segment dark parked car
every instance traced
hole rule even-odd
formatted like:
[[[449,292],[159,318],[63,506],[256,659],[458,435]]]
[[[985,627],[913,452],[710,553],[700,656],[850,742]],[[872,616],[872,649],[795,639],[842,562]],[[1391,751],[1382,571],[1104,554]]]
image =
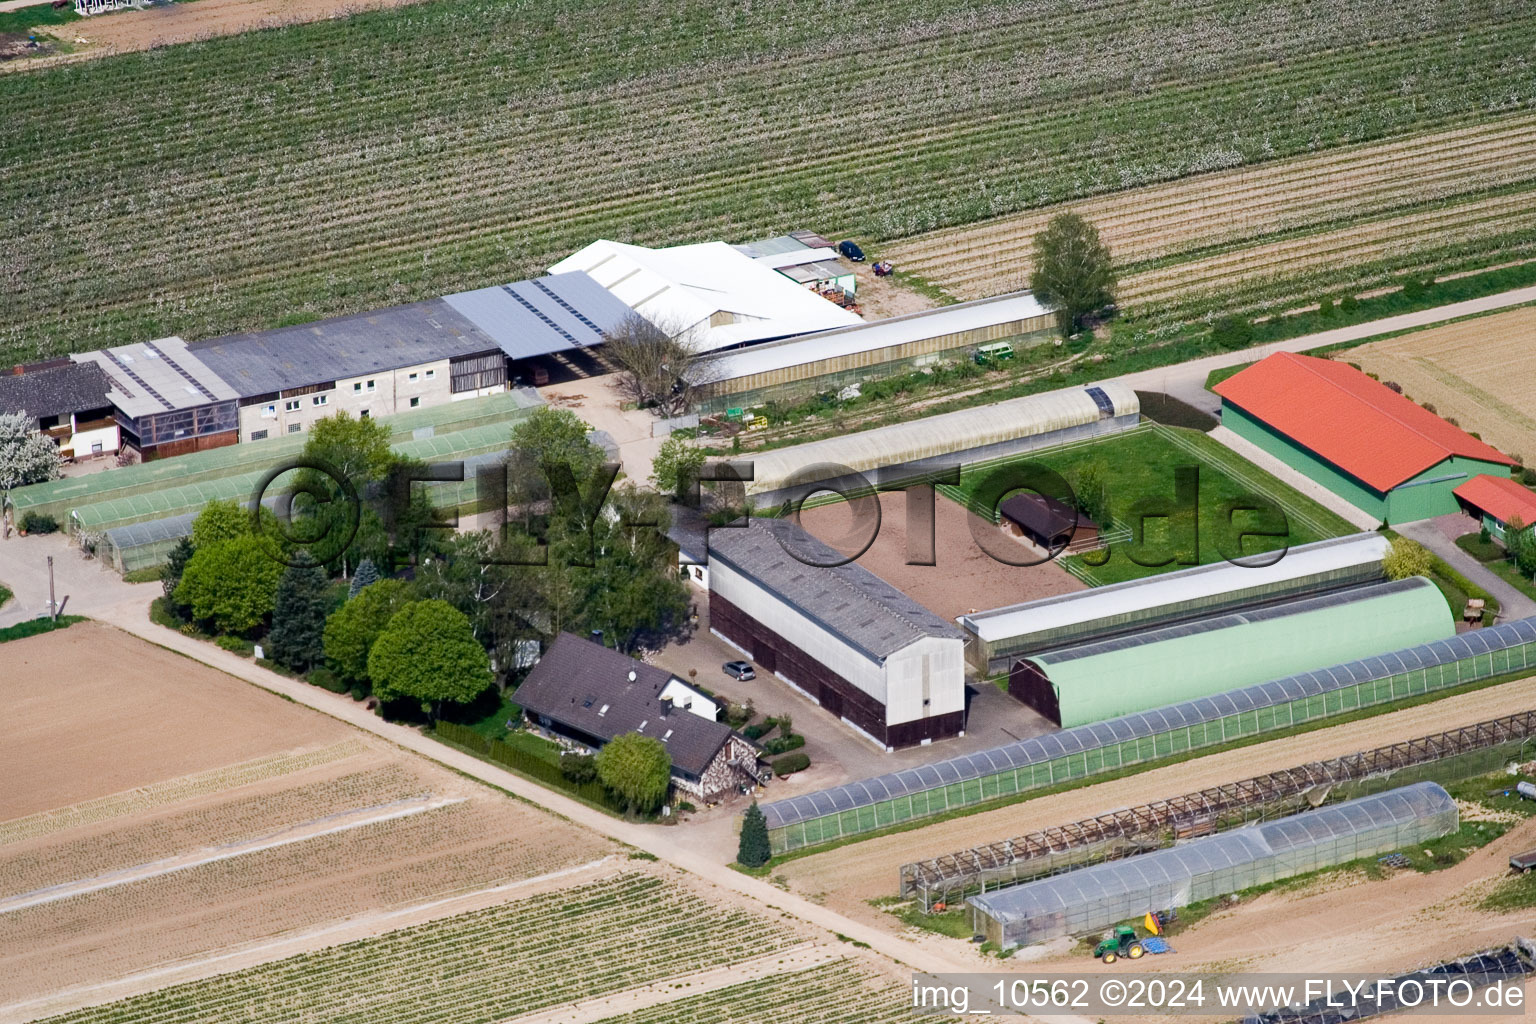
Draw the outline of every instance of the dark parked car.
[[[842,256],[853,262],[861,262],[865,260],[865,255],[863,251],[856,243],[851,240],[844,240],[838,244],[837,249]]]
[[[740,681],[755,680],[755,670],[749,662],[743,661],[733,661],[724,664],[723,668],[726,674]]]

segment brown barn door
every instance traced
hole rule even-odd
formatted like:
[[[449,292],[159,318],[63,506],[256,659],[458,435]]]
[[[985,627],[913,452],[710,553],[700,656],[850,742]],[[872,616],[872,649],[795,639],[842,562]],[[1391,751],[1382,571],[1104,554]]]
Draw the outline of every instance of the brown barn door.
[[[777,651],[766,639],[756,639],[753,645],[753,652],[754,660],[767,672],[772,673],[777,671]]]

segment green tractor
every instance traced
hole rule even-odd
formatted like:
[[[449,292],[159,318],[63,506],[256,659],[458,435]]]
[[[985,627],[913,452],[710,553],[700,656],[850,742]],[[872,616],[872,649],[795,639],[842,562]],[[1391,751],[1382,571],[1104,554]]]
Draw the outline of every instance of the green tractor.
[[[1116,927],[1113,937],[1105,939],[1096,946],[1093,954],[1096,959],[1101,959],[1103,963],[1110,964],[1122,957],[1137,959],[1144,955],[1145,949],[1138,937],[1135,928],[1131,926],[1122,925]]]

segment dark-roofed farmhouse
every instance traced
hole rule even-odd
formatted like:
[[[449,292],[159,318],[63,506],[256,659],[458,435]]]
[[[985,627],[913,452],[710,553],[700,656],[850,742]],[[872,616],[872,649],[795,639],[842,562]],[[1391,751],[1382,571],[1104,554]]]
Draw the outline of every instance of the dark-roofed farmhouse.
[[[0,413],[25,413],[37,427],[54,439],[65,456],[75,458],[114,453],[119,449],[120,437],[108,396],[109,382],[105,372],[97,365],[61,360],[51,363],[16,367],[15,371],[0,376]]]
[[[855,562],[836,565],[844,557],[787,520],[751,519],[747,527],[714,529],[708,538],[711,628],[749,654],[762,668],[775,673],[888,750],[963,734],[965,722],[964,633]]]
[[[516,691],[515,698],[532,726],[566,745],[595,751],[616,736],[632,732],[662,741],[671,755],[673,781],[678,789],[707,801],[719,800],[740,785],[753,785],[768,774],[758,768],[756,747],[716,718],[716,703],[669,673],[582,638],[561,633]]]

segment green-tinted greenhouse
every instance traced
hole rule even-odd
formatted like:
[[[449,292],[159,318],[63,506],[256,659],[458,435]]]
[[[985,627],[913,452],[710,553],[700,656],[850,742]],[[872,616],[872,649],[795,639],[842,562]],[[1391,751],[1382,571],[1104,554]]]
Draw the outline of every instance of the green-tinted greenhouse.
[[[1071,727],[1208,695],[1450,637],[1456,629],[1444,597],[1435,585],[1421,576],[1398,581],[1387,581],[1230,613],[1034,655],[1016,665],[1010,677],[1010,691],[1057,724]]]
[[[197,512],[211,500],[235,500],[244,504],[250,501],[270,469],[264,468],[255,471],[71,506],[67,522],[69,531],[97,534],[116,527]],[[510,442],[510,432],[506,422],[497,422],[485,426],[398,443],[392,447],[399,455],[427,462],[459,460],[506,450]]]
[[[190,536],[195,513],[184,514],[114,527],[103,532],[99,555],[103,561],[122,573],[164,564],[171,550],[182,537]],[[462,515],[482,511],[478,502],[476,474],[480,467],[494,464],[505,458],[505,451],[495,451],[463,459],[465,480],[424,482],[419,485],[434,507]]]
[[[1460,824],[1457,804],[1444,789],[1432,781],[1419,783],[1124,859],[1099,864],[973,897],[968,902],[974,931],[1005,947],[1094,932],[1149,912],[1174,909],[1310,872],[1419,845],[1454,832]]]
[[[19,517],[27,512],[50,515],[63,524],[71,511],[91,504],[235,476],[247,476],[253,481],[270,467],[297,456],[307,442],[306,434],[293,434],[255,442],[246,442],[23,487],[12,490],[10,499]],[[391,429],[391,441],[397,445],[447,435],[466,430],[499,425],[504,440],[511,424],[541,403],[523,392],[505,392],[470,400],[409,411],[379,420]]]
[[[962,616],[957,621],[970,635],[967,657],[978,670],[992,672],[1006,671],[1018,656],[1089,641],[1093,639],[1284,598],[1382,579],[1381,561],[1391,545],[1381,534],[1370,532],[1328,539],[1288,549],[1281,558],[1269,565],[1215,563]]]
[[[1322,718],[1536,667],[1536,618],[1510,622],[1399,651],[1228,692],[1031,738],[1001,747],[765,804],[763,808],[775,853],[807,847],[976,804],[1289,727]]]

